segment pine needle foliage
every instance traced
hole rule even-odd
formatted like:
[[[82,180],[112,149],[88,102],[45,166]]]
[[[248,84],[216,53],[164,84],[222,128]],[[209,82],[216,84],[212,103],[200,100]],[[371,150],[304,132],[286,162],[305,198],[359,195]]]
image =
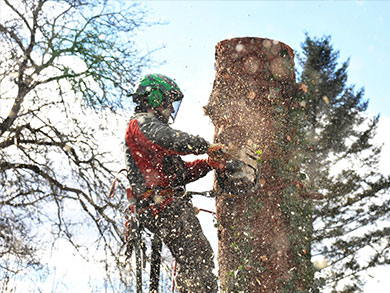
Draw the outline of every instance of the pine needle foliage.
[[[322,278],[327,288],[331,288],[332,292],[361,292],[370,269],[390,263],[390,230],[388,226],[390,215],[390,179],[379,171],[378,164],[380,157],[381,147],[373,143],[380,116],[370,117],[366,112],[368,101],[364,99],[364,88],[356,90],[354,86],[347,84],[349,59],[339,64],[339,52],[333,48],[330,35],[315,39],[307,35],[302,45],[302,54],[298,58],[300,66],[299,79],[308,89],[301,104],[304,108],[306,116],[304,126],[308,143],[305,154],[304,170],[308,176],[307,185],[325,194],[325,199],[316,202],[314,212],[313,256],[320,255],[326,258],[329,265],[317,275]]]

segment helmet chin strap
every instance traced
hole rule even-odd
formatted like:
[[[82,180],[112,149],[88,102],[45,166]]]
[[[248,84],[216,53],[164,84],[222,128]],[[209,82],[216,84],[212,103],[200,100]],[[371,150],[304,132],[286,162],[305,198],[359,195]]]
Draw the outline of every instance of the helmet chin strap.
[[[161,114],[164,118],[165,120],[166,118],[166,123],[170,124],[171,124],[175,121],[173,121],[170,123],[170,118],[172,118],[172,111],[168,108],[164,109],[162,112],[161,110]]]
[[[163,122],[168,124],[172,124],[174,122],[169,123],[169,118],[173,117],[172,116],[172,111],[168,108],[167,108],[162,111],[159,110],[155,108],[152,109],[152,110],[155,115]]]

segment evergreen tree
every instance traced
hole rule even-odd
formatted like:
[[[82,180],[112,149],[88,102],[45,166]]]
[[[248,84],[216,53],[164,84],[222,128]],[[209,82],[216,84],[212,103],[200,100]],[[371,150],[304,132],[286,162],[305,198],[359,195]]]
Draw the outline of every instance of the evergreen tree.
[[[319,274],[324,277],[327,288],[332,288],[334,292],[362,292],[364,278],[371,268],[390,263],[390,230],[386,224],[390,217],[390,179],[379,172],[378,165],[381,147],[373,144],[380,115],[371,118],[365,113],[368,103],[364,98],[364,89],[357,90],[347,83],[349,60],[339,64],[339,52],[333,49],[330,36],[315,39],[307,35],[302,45],[303,55],[298,57],[301,68],[300,81],[306,85],[308,90],[300,105],[305,109],[306,117],[304,126],[307,136],[304,171],[308,175],[307,186],[320,191],[326,196],[316,204],[314,214],[313,256],[320,255],[324,256],[330,265]]]

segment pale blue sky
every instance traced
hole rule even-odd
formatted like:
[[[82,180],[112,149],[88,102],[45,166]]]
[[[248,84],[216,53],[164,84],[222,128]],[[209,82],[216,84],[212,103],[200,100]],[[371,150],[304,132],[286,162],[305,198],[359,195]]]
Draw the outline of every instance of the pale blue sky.
[[[144,5],[150,9],[149,19],[153,21],[160,19],[168,24],[148,28],[139,34],[139,45],[150,50],[159,47],[166,47],[153,55],[160,61],[166,61],[165,65],[156,67],[151,70],[163,73],[176,79],[186,95],[186,103],[197,101],[203,106],[207,101],[214,75],[214,48],[216,43],[227,38],[248,36],[275,39],[285,43],[298,52],[307,32],[313,37],[320,37],[324,35],[331,35],[334,48],[340,50],[340,62],[350,58],[349,77],[348,84],[355,84],[357,88],[365,87],[366,92],[365,97],[370,99],[369,113],[390,116],[390,103],[388,97],[388,79],[390,63],[387,54],[390,38],[390,1],[143,1]]]

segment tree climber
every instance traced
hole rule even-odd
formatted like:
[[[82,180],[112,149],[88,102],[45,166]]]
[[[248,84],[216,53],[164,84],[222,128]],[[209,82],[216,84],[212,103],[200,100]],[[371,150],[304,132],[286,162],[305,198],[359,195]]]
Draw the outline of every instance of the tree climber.
[[[175,81],[161,74],[149,74],[142,78],[132,95],[136,105],[135,114],[130,120],[126,133],[126,161],[131,191],[128,195],[129,200],[135,199],[141,225],[161,239],[170,250],[178,265],[176,282],[179,292],[218,292],[216,277],[213,273],[214,265],[213,252],[209,242],[203,233],[190,199],[185,196],[185,185],[204,176],[213,169],[224,169],[223,162],[212,160],[213,156],[223,145],[212,145],[203,138],[172,129],[169,125],[170,120],[174,121],[183,98],[182,93]],[[198,159],[192,162],[183,161],[180,156],[190,154],[198,155],[209,153],[209,159]]]

